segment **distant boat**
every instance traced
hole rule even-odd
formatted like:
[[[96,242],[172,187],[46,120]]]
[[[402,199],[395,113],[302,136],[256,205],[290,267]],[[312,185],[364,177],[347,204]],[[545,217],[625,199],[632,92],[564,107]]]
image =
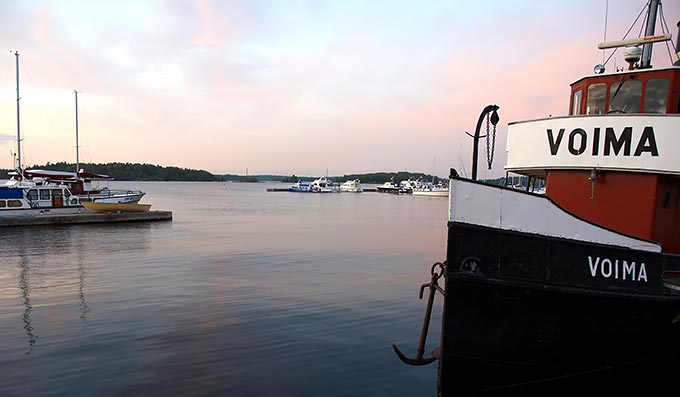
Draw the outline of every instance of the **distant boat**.
[[[429,183],[420,187],[419,187],[412,190],[412,195],[417,196],[440,197],[449,197],[449,191],[448,187],[441,184],[433,185]]]
[[[100,213],[105,212],[148,212],[152,206],[149,204],[126,204],[116,203],[94,202],[88,202],[84,201],[86,202],[82,202],[83,207],[91,211]]]
[[[289,187],[288,191],[293,192],[307,193],[311,193],[312,192],[311,187],[309,183],[297,182],[295,183]]]
[[[324,176],[313,181],[310,185],[311,191],[314,193],[331,193],[340,192],[339,186],[326,177]]]
[[[363,192],[363,188],[361,186],[360,181],[359,179],[355,179],[353,180],[349,180],[343,183],[340,187],[340,191],[343,192]]]
[[[413,192],[413,190],[418,189],[424,186],[424,184],[420,178],[416,180],[410,179],[403,181],[400,182],[399,185],[402,189],[404,192],[409,193]]]
[[[398,194],[403,193],[406,191],[401,186],[391,181],[387,181],[389,182],[386,182],[382,185],[376,186],[377,191],[380,192]]]

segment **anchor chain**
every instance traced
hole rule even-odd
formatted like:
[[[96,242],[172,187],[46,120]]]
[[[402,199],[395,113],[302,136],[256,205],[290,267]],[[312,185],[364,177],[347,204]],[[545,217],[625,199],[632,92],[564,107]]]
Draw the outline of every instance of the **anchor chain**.
[[[488,169],[491,170],[495,152],[495,150],[497,125],[497,121],[491,120],[490,122],[490,115],[488,112],[486,115],[486,137],[487,159]],[[491,122],[493,125],[493,134],[491,138],[490,131],[490,126]]]
[[[436,262],[431,269],[431,278],[430,282],[422,284],[420,288],[419,299],[423,298],[425,288],[429,288],[430,292],[428,298],[425,314],[417,351],[415,358],[410,358],[404,355],[396,345],[392,343],[392,346],[399,359],[406,364],[416,366],[426,365],[435,361],[438,357],[433,354],[431,357],[424,358],[424,350],[427,337],[435,294],[438,290],[444,296],[446,295],[445,291],[437,282],[444,274],[446,263]]]

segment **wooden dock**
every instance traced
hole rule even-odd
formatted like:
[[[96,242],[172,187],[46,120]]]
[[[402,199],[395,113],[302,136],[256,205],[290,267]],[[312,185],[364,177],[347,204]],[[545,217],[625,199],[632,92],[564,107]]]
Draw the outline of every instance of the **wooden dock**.
[[[12,217],[6,218],[0,217],[0,227],[22,226],[51,225],[84,224],[107,223],[140,222],[163,221],[172,221],[172,211],[149,211],[147,212],[133,212],[101,213],[85,212],[78,214],[48,215],[41,215],[21,217]]]

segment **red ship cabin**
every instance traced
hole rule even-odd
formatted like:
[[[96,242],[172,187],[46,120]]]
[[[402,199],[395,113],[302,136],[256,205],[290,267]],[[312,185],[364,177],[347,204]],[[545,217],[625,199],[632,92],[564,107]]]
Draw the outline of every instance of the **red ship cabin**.
[[[624,56],[630,65],[629,69],[606,74],[602,65],[596,67],[595,74],[578,80],[571,85],[569,116],[513,123],[508,126],[508,162],[505,170],[546,179],[546,193],[553,201],[577,216],[619,232],[661,243],[663,252],[680,254],[680,66],[678,61],[671,67],[654,69],[643,59],[642,66],[637,66],[643,49],[632,47],[626,49]],[[650,38],[666,40],[670,35]]]
[[[620,159],[614,167],[603,166],[586,169],[553,168],[545,170],[546,194],[561,206],[577,215],[593,222],[630,235],[659,242],[665,252],[680,253],[680,170],[659,170],[653,168],[653,160],[663,155],[680,158],[680,145],[660,146],[655,133],[653,122],[646,122],[648,115],[680,114],[680,67],[671,67],[663,69],[643,69],[586,77],[572,84],[570,110],[572,116],[582,115],[588,119],[599,120],[591,130],[565,131],[561,137],[571,153],[587,152],[593,157]],[[641,130],[636,131],[632,123],[613,123],[620,117],[639,119]],[[632,164],[628,165],[625,160],[636,158],[649,161],[649,167],[637,168]],[[552,139],[554,149],[559,132],[554,130]]]

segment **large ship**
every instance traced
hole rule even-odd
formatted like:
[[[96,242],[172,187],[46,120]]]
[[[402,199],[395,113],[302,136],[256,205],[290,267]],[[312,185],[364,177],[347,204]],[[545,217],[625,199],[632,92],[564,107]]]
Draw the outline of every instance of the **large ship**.
[[[568,116],[509,123],[508,128],[506,170],[545,181],[545,195],[477,181],[475,171],[471,179],[461,177],[452,169],[449,182],[449,211],[446,261],[432,266],[432,280],[421,288],[430,292],[420,343],[414,359],[393,346],[399,357],[407,364],[422,365],[438,361],[438,393],[442,396],[494,393],[502,395],[514,392],[547,391],[548,395],[591,391],[629,394],[635,391],[650,393],[679,389],[675,380],[680,369],[680,160],[680,39],[670,67],[654,68],[651,64],[652,43],[672,41],[670,32],[654,33],[661,1],[649,1],[643,37],[599,44],[600,49],[622,47],[628,68],[607,72],[604,65],[597,65],[593,74],[572,83]],[[434,296],[444,295],[441,345],[429,356],[424,350]],[[498,105],[484,110],[495,115]]]

